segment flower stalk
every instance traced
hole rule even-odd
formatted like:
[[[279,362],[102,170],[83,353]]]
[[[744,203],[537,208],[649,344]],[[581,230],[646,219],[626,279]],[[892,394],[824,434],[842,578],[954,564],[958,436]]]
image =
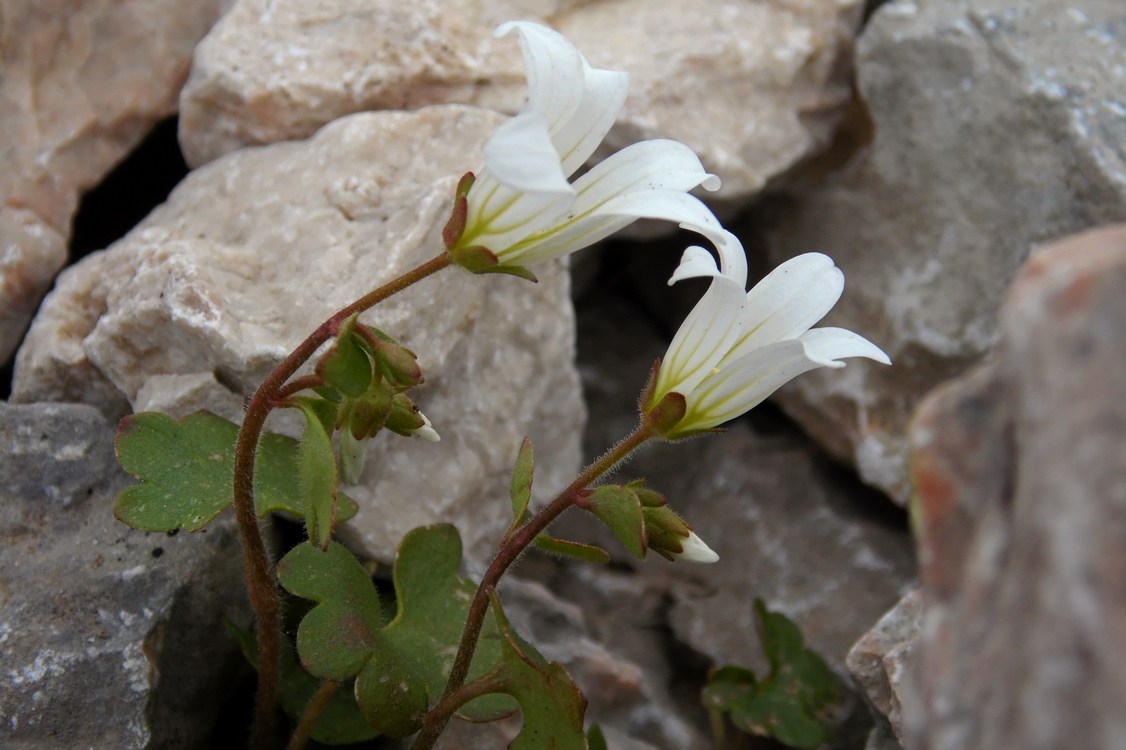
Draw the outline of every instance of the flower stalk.
[[[275,747],[280,631],[280,603],[271,561],[260,530],[254,504],[253,481],[257,447],[266,419],[285,391],[287,382],[318,348],[334,336],[342,322],[353,315],[364,311],[451,264],[448,253],[443,253],[363,296],[328,318],[291,352],[262,382],[248,403],[235,448],[233,505],[243,548],[244,570],[250,603],[255,615],[259,664],[252,746],[264,750]]]
[[[490,602],[490,594],[506,571],[548,526],[565,511],[576,504],[591,485],[616,467],[650,439],[657,437],[658,433],[648,421],[642,420],[636,429],[600,458],[584,469],[572,483],[514,533],[502,541],[497,554],[482,578],[470,607],[467,621],[443,696],[425,718],[410,750],[430,750],[461,703],[453,699],[463,686],[478,643]]]

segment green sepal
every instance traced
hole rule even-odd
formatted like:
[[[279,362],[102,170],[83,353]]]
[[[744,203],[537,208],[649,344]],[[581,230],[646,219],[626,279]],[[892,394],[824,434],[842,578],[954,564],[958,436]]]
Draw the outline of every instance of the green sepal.
[[[676,392],[671,392],[664,395],[658,403],[650,405],[644,413],[644,420],[651,429],[662,435],[671,439],[676,427],[684,418],[687,412],[687,404],[685,396]]]
[[[489,249],[483,246],[475,245],[474,246],[453,248],[448,251],[454,263],[475,274],[505,274],[519,277],[537,284],[539,280],[526,266],[501,264],[497,255]]]
[[[465,230],[468,213],[467,195],[475,180],[475,175],[471,172],[467,172],[460,179],[456,188],[454,202],[450,217],[442,232],[444,246],[448,249],[452,248],[460,239]]]
[[[316,397],[304,396],[291,398],[289,406],[301,410],[308,417],[315,418],[320,424],[325,433],[331,436],[336,428],[339,404]]]
[[[115,452],[122,468],[141,482],[122,491],[115,501],[114,514],[124,524],[146,531],[161,532],[179,529],[194,531],[201,529],[233,502],[234,449],[239,431],[237,424],[209,412],[201,411],[178,420],[157,412],[142,412],[122,418],[115,437]],[[298,485],[296,452],[298,442],[289,437],[267,433],[261,437],[255,466],[254,501],[257,515],[263,517],[272,512],[282,512],[304,518],[305,506]],[[355,515],[358,506],[342,494],[337,518],[342,521]]]
[[[352,397],[359,397],[368,389],[373,377],[372,362],[361,343],[362,338],[355,332],[357,315],[352,315],[341,323],[334,340],[327,350],[320,358],[315,367],[315,374],[345,395]]]
[[[531,497],[534,474],[534,455],[533,444],[529,438],[525,437],[522,441],[514,467],[509,490],[513,513],[513,522],[508,533],[513,532],[523,523]]]
[[[641,559],[645,557],[647,548],[646,525],[641,502],[631,487],[620,485],[605,485],[596,488],[593,493],[582,503],[582,507],[590,511],[610,529],[632,555]]]
[[[644,486],[644,480],[634,480],[625,485],[636,494],[642,506],[651,508],[660,507],[667,505],[667,499],[663,494]]]
[[[610,555],[600,547],[556,538],[541,533],[533,541],[534,546],[547,553],[569,557],[587,562],[602,564],[609,563]]]
[[[356,676],[355,695],[363,713],[379,733],[402,738],[416,731],[426,710],[441,696],[476,586],[456,573],[461,559],[461,542],[456,530],[447,524],[416,529],[407,534],[400,545],[393,572],[397,606],[395,618],[384,626],[378,594],[360,563],[342,546],[333,542],[325,552],[310,544],[298,545],[277,564],[278,580],[290,593],[319,602],[299,624],[296,647],[306,669],[317,677],[341,680]],[[472,680],[499,660],[499,645],[492,616],[488,618],[469,674]],[[460,711],[472,720],[487,721],[513,712],[512,700],[502,695],[477,698]]]
[[[754,601],[757,634],[770,666],[769,674],[759,681],[751,670],[728,665],[712,672],[701,697],[708,710],[729,714],[734,725],[744,732],[773,738],[794,748],[814,748],[832,739],[825,716],[840,695],[840,683],[821,657],[804,646],[804,640],[797,626],[781,614],[770,612],[760,598]]]
[[[332,445],[331,432],[326,431],[324,417],[331,416],[329,424],[335,423],[335,406],[320,399],[300,399],[295,406],[306,416],[307,424],[298,445],[297,457],[299,485],[304,499],[306,530],[311,541],[325,549],[331,540],[338,507],[339,485],[336,458]],[[334,406],[330,415],[322,405]]]
[[[378,732],[367,723],[354,698],[351,682],[344,682],[333,694],[312,729],[311,736],[316,742],[327,745],[343,745],[363,742],[378,736]],[[301,666],[288,639],[284,638],[280,642],[278,701],[285,713],[296,723],[320,685],[320,680],[310,674]],[[238,644],[245,658],[257,671],[258,667],[257,642],[251,633],[240,629],[228,620],[224,620],[225,629]]]
[[[670,508],[666,505],[653,507],[643,507],[642,510],[649,549],[671,561],[676,559],[675,555],[683,552],[683,542],[691,535],[692,527]]]
[[[371,326],[362,325],[357,328],[358,332],[362,333],[361,340],[365,349],[372,358],[381,374],[391,383],[400,388],[409,388],[421,384],[424,378],[415,353],[384,332]]]
[[[418,408],[409,397],[402,393],[398,393],[391,398],[391,406],[385,424],[387,428],[401,435],[409,436],[413,430],[423,427],[425,423]]]
[[[609,750],[607,742],[601,729],[598,724],[592,724],[588,730],[587,735],[587,742],[588,750]]]
[[[326,385],[317,386],[312,389],[317,395],[326,400],[333,403],[338,404],[343,400],[343,394],[334,387]]]
[[[383,382],[372,384],[371,388],[361,398],[350,400],[341,411],[342,429],[347,429],[356,440],[373,437],[385,426],[392,409],[393,392]]]

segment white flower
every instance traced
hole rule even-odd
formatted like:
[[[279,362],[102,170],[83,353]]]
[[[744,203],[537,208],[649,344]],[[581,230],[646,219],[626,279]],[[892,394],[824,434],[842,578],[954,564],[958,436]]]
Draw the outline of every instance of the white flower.
[[[697,563],[713,563],[719,561],[719,556],[694,532],[690,532],[688,538],[681,542],[682,551],[679,553],[672,553],[674,557],[680,560]]]
[[[452,219],[446,239],[452,257],[473,270],[488,270],[464,254],[485,247],[502,270],[520,269],[522,265],[564,255],[596,242],[640,218],[666,219],[708,236],[722,231],[708,207],[686,192],[700,185],[712,191],[719,187],[719,179],[705,172],[697,156],[687,146],[667,139],[639,142],[611,155],[570,184],[567,179],[586,162],[612,126],[626,98],[629,82],[628,73],[593,68],[563,36],[545,26],[517,21],[497,28],[498,37],[514,30],[520,34],[529,88],[528,101],[523,111],[498,129],[485,146],[485,165],[464,196],[463,214]]]
[[[671,393],[684,397],[684,416],[664,430],[666,437],[677,438],[716,427],[752,409],[791,378],[817,367],[844,367],[841,359],[860,356],[890,365],[890,358],[876,346],[856,333],[838,328],[809,328],[827,314],[843,292],[844,278],[828,256],[818,253],[803,254],[780,265],[745,295],[746,263],[742,248],[729,234],[727,241],[719,243],[720,269],[707,251],[697,247],[688,248],[669,284],[688,277],[711,276],[712,284],[676,334],[663,361],[646,409],[649,413]]]

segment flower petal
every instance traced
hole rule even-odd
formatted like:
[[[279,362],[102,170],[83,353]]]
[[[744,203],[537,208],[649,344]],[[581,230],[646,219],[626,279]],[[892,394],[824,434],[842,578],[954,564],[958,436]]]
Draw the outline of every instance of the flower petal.
[[[652,401],[657,404],[668,392],[678,392],[688,397],[724,356],[740,333],[739,324],[741,308],[746,303],[743,288],[728,277],[721,275],[715,277],[705,294],[689,314],[675,335],[662,362]]]
[[[710,429],[741,415],[759,404],[782,385],[798,375],[821,366],[843,366],[843,363],[812,359],[807,354],[805,345],[797,338],[768,345],[754,350],[734,361],[725,361],[720,369],[713,372],[692,392],[687,395],[687,413],[674,434]]]
[[[856,333],[845,329],[833,327],[823,327],[810,330],[800,337],[810,357],[824,361],[835,361],[841,359],[855,357],[864,357],[887,365],[891,365],[891,360],[885,352],[873,343]]]
[[[550,135],[559,157],[563,174],[569,176],[585,163],[612,127],[625,101],[629,87],[629,73],[592,68],[583,60],[585,83],[583,97],[578,107],[569,119],[564,122]]]
[[[496,29],[495,36],[502,37],[515,30],[519,33],[528,84],[528,99],[524,112],[538,112],[545,118],[549,133],[554,134],[572,117],[582,102],[585,90],[584,67],[585,61],[575,47],[559,33],[545,26],[529,22],[517,21],[503,24]]]
[[[681,261],[668,282],[669,286],[687,278],[715,277],[722,274],[710,252],[700,246],[689,246],[682,255]]]
[[[569,218],[542,235],[527,238],[521,254],[522,262],[527,263],[569,253],[603,239],[640,218],[660,219],[675,222],[685,228],[711,238],[720,238],[725,231],[711,212],[700,200],[686,193],[672,190],[644,190],[634,193],[623,195],[584,211],[577,199]]]
[[[757,348],[780,341],[797,338],[828,313],[841,296],[844,286],[843,274],[828,256],[818,253],[807,253],[791,259],[776,268],[754,287],[747,295],[742,336],[728,356],[728,361],[732,361]]]
[[[541,114],[534,112],[525,112],[501,124],[489,139],[484,148],[485,170],[503,185],[515,191],[567,195],[574,195],[574,191],[560,167],[559,158],[547,131],[546,122]]]
[[[708,564],[718,562],[719,556],[694,532],[690,532],[690,536],[681,543],[682,551],[678,554],[673,555],[678,559],[689,562]]]
[[[839,368],[844,366],[840,359],[855,357],[865,357],[890,366],[890,358],[874,344],[855,333],[841,328],[826,327],[808,331],[799,338],[782,341],[759,348],[734,361],[721,363],[720,368],[687,396],[687,412],[685,418],[677,427],[677,433],[712,428],[737,417],[755,407],[788,381],[804,372],[821,367]]]
[[[687,248],[678,267],[670,278],[669,285],[688,278],[713,277],[722,273],[743,287],[746,282],[747,265],[745,252],[737,237],[725,230],[719,238],[711,237],[716,246],[721,261],[718,268],[715,261],[705,249],[698,247]]]

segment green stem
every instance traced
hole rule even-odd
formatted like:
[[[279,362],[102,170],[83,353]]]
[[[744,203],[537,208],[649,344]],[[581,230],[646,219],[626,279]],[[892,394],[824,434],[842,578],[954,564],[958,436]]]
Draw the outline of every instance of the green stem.
[[[303,750],[309,739],[315,725],[338,687],[340,683],[330,680],[323,680],[317,690],[307,704],[285,750]]]
[[[423,724],[410,750],[430,750],[448,723],[457,707],[452,700],[464,683],[482,630],[489,603],[489,593],[512,564],[554,520],[577,501],[586,488],[616,466],[657,433],[643,420],[634,431],[588,467],[564,490],[553,500],[536,514],[512,536],[502,541],[498,553],[482,578],[470,607],[467,621],[443,696],[424,718]]]
[[[449,254],[443,253],[373,291],[334,314],[314,331],[269,374],[250,399],[239,432],[235,452],[233,505],[243,545],[244,567],[250,603],[255,613],[259,660],[253,745],[260,750],[269,750],[274,747],[278,677],[280,622],[279,599],[272,571],[272,564],[259,528],[253,500],[253,481],[256,451],[265,421],[287,381],[323,344],[334,336],[341,322],[354,314],[364,311],[451,264]]]

